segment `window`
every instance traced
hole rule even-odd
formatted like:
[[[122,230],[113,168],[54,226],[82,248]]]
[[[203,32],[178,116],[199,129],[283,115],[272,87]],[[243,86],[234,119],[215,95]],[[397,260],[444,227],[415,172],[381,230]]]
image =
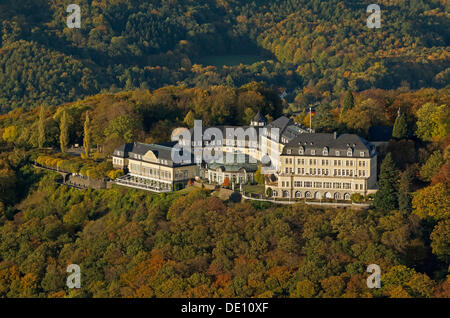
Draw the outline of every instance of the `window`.
[[[350,156],[348,157],[352,156],[353,153],[351,148],[348,148],[347,151],[347,156]]]
[[[360,156],[363,157],[364,157],[364,152],[360,152]]]
[[[291,154],[291,149],[288,149],[287,152],[287,154]]]
[[[336,156],[340,156],[340,152],[338,151],[335,152]]]
[[[328,148],[326,147],[324,147],[323,151],[323,155],[326,156],[328,155]]]
[[[315,155],[315,150],[311,150],[311,155]]]
[[[299,154],[302,155],[304,154],[304,150],[303,147],[300,147],[299,150]]]

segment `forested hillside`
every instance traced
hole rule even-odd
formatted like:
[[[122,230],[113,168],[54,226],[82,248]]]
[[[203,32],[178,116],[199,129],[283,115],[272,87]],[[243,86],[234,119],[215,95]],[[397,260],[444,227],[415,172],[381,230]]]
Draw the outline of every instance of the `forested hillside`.
[[[42,104],[55,105],[104,91],[140,88],[155,89],[167,84],[185,83],[190,86],[206,87],[219,84],[238,87],[253,80],[261,81],[288,89],[288,100],[295,100],[300,106],[319,101],[331,101],[348,89],[356,91],[372,88],[394,88],[401,86],[417,89],[423,87],[444,87],[449,82],[449,13],[444,0],[382,1],[382,29],[369,29],[366,25],[366,4],[361,1],[279,0],[240,1],[236,0],[139,1],[125,0],[79,1],[82,11],[82,28],[69,30],[66,25],[66,7],[72,1],[28,0],[3,0],[0,6],[0,108],[3,112],[22,106],[31,107]],[[195,64],[202,56],[232,54],[264,56],[262,60],[251,65],[215,67]]]

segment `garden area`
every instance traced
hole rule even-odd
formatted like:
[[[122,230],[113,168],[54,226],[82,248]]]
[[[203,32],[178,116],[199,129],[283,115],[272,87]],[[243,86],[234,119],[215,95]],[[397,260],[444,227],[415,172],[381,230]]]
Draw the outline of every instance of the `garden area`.
[[[111,160],[104,160],[84,159],[80,157],[77,157],[62,153],[57,153],[50,155],[41,155],[37,157],[35,161],[37,165],[47,168],[54,169],[58,171],[71,173],[73,174],[77,174],[94,179],[100,179],[104,178],[115,179],[124,175],[124,170],[114,169]]]

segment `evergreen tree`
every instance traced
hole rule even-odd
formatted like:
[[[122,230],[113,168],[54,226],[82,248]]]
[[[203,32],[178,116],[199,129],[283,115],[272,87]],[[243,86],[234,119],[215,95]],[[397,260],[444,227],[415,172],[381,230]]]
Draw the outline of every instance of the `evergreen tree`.
[[[68,123],[67,114],[65,110],[64,109],[60,122],[60,144],[61,152],[66,152],[68,144],[69,144],[69,134]]]
[[[374,202],[375,208],[386,211],[397,209],[398,205],[398,171],[392,158],[391,153],[388,153],[384,159],[381,165],[378,186],[379,188],[375,196]]]
[[[393,129],[392,136],[397,139],[404,139],[408,137],[408,135],[407,122],[404,114],[399,114],[396,119],[394,124]]]
[[[38,126],[38,134],[39,132],[38,139],[38,144],[39,148],[43,148],[44,145],[46,140],[45,133],[45,107],[41,105],[40,112]]]
[[[412,212],[412,198],[411,194],[412,188],[412,182],[414,178],[415,171],[413,167],[409,166],[401,175],[399,182],[399,193],[398,202],[400,211],[408,214]]]
[[[84,125],[84,134],[83,145],[85,153],[85,157],[88,158],[90,153],[91,146],[91,142],[90,129],[91,129],[90,124],[89,112],[86,112],[86,117]]]
[[[344,98],[341,114],[342,117],[346,112],[354,107],[354,99],[353,94],[350,90],[348,91],[347,91],[346,95]]]

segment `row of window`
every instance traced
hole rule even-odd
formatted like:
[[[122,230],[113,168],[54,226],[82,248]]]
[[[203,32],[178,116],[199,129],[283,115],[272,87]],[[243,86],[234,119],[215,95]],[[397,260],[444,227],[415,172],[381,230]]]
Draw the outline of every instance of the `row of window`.
[[[352,189],[352,184],[347,182],[324,182],[302,181],[294,181],[294,187],[297,188],[316,188],[337,189]],[[290,186],[290,182],[288,181],[281,181],[281,187],[284,188],[289,188]],[[355,190],[364,190],[364,185],[362,184],[355,184],[354,186]]]
[[[113,157],[113,164],[115,164],[119,165],[123,164],[123,159],[120,159]]]
[[[297,175],[309,175],[326,176],[330,175],[330,170],[328,169],[313,168],[309,168],[309,170],[304,168],[297,168]],[[333,172],[333,176],[341,176],[352,177],[357,174],[353,171],[355,170],[343,169],[334,169]],[[367,175],[366,171],[364,170],[358,170],[358,176],[361,177],[366,177]],[[292,174],[294,173],[294,169],[292,168],[285,168],[285,173],[288,174]]]
[[[329,152],[327,147],[325,147],[322,152],[322,155],[327,156],[329,155]],[[353,156],[353,151],[350,147],[346,153],[348,157]],[[305,154],[305,151],[303,147],[300,147],[298,151],[298,154],[303,155]],[[311,149],[310,152],[311,155],[316,155],[316,151],[315,149]],[[342,151],[336,150],[335,153],[336,156],[340,156]],[[286,153],[288,154],[292,154],[293,152],[293,150],[291,149],[287,149]],[[365,152],[364,151],[360,151],[360,157],[364,157],[365,156]]]
[[[342,166],[351,167],[355,166],[355,161],[353,160],[333,160],[335,161],[323,159],[322,160],[314,159],[304,159],[298,158],[297,161],[297,165],[304,165],[308,163],[310,164],[308,165],[316,165],[321,163],[322,166],[326,166],[331,165],[332,162],[334,166]],[[285,158],[285,164],[287,164],[292,165],[294,161],[293,162],[293,158]],[[366,167],[367,165],[366,161],[359,161],[359,167]]]
[[[188,170],[176,170],[175,173],[175,179],[178,180],[184,180],[188,179]]]
[[[163,170],[146,167],[142,167],[142,170],[140,165],[132,163],[130,163],[130,172],[135,173],[143,176],[159,178],[160,179],[165,179],[170,180],[172,175],[171,172]]]
[[[343,196],[342,194],[337,192],[333,194],[326,192],[323,195],[319,192],[312,193],[312,192],[307,191],[303,194],[302,191],[297,191],[293,194],[295,198],[318,199],[324,199],[322,198],[340,200],[343,198],[344,200],[348,200],[352,199],[350,193],[345,193]],[[283,198],[288,198],[290,195],[289,191],[282,191],[281,193]],[[275,189],[273,192],[273,196],[278,197],[278,193]]]

